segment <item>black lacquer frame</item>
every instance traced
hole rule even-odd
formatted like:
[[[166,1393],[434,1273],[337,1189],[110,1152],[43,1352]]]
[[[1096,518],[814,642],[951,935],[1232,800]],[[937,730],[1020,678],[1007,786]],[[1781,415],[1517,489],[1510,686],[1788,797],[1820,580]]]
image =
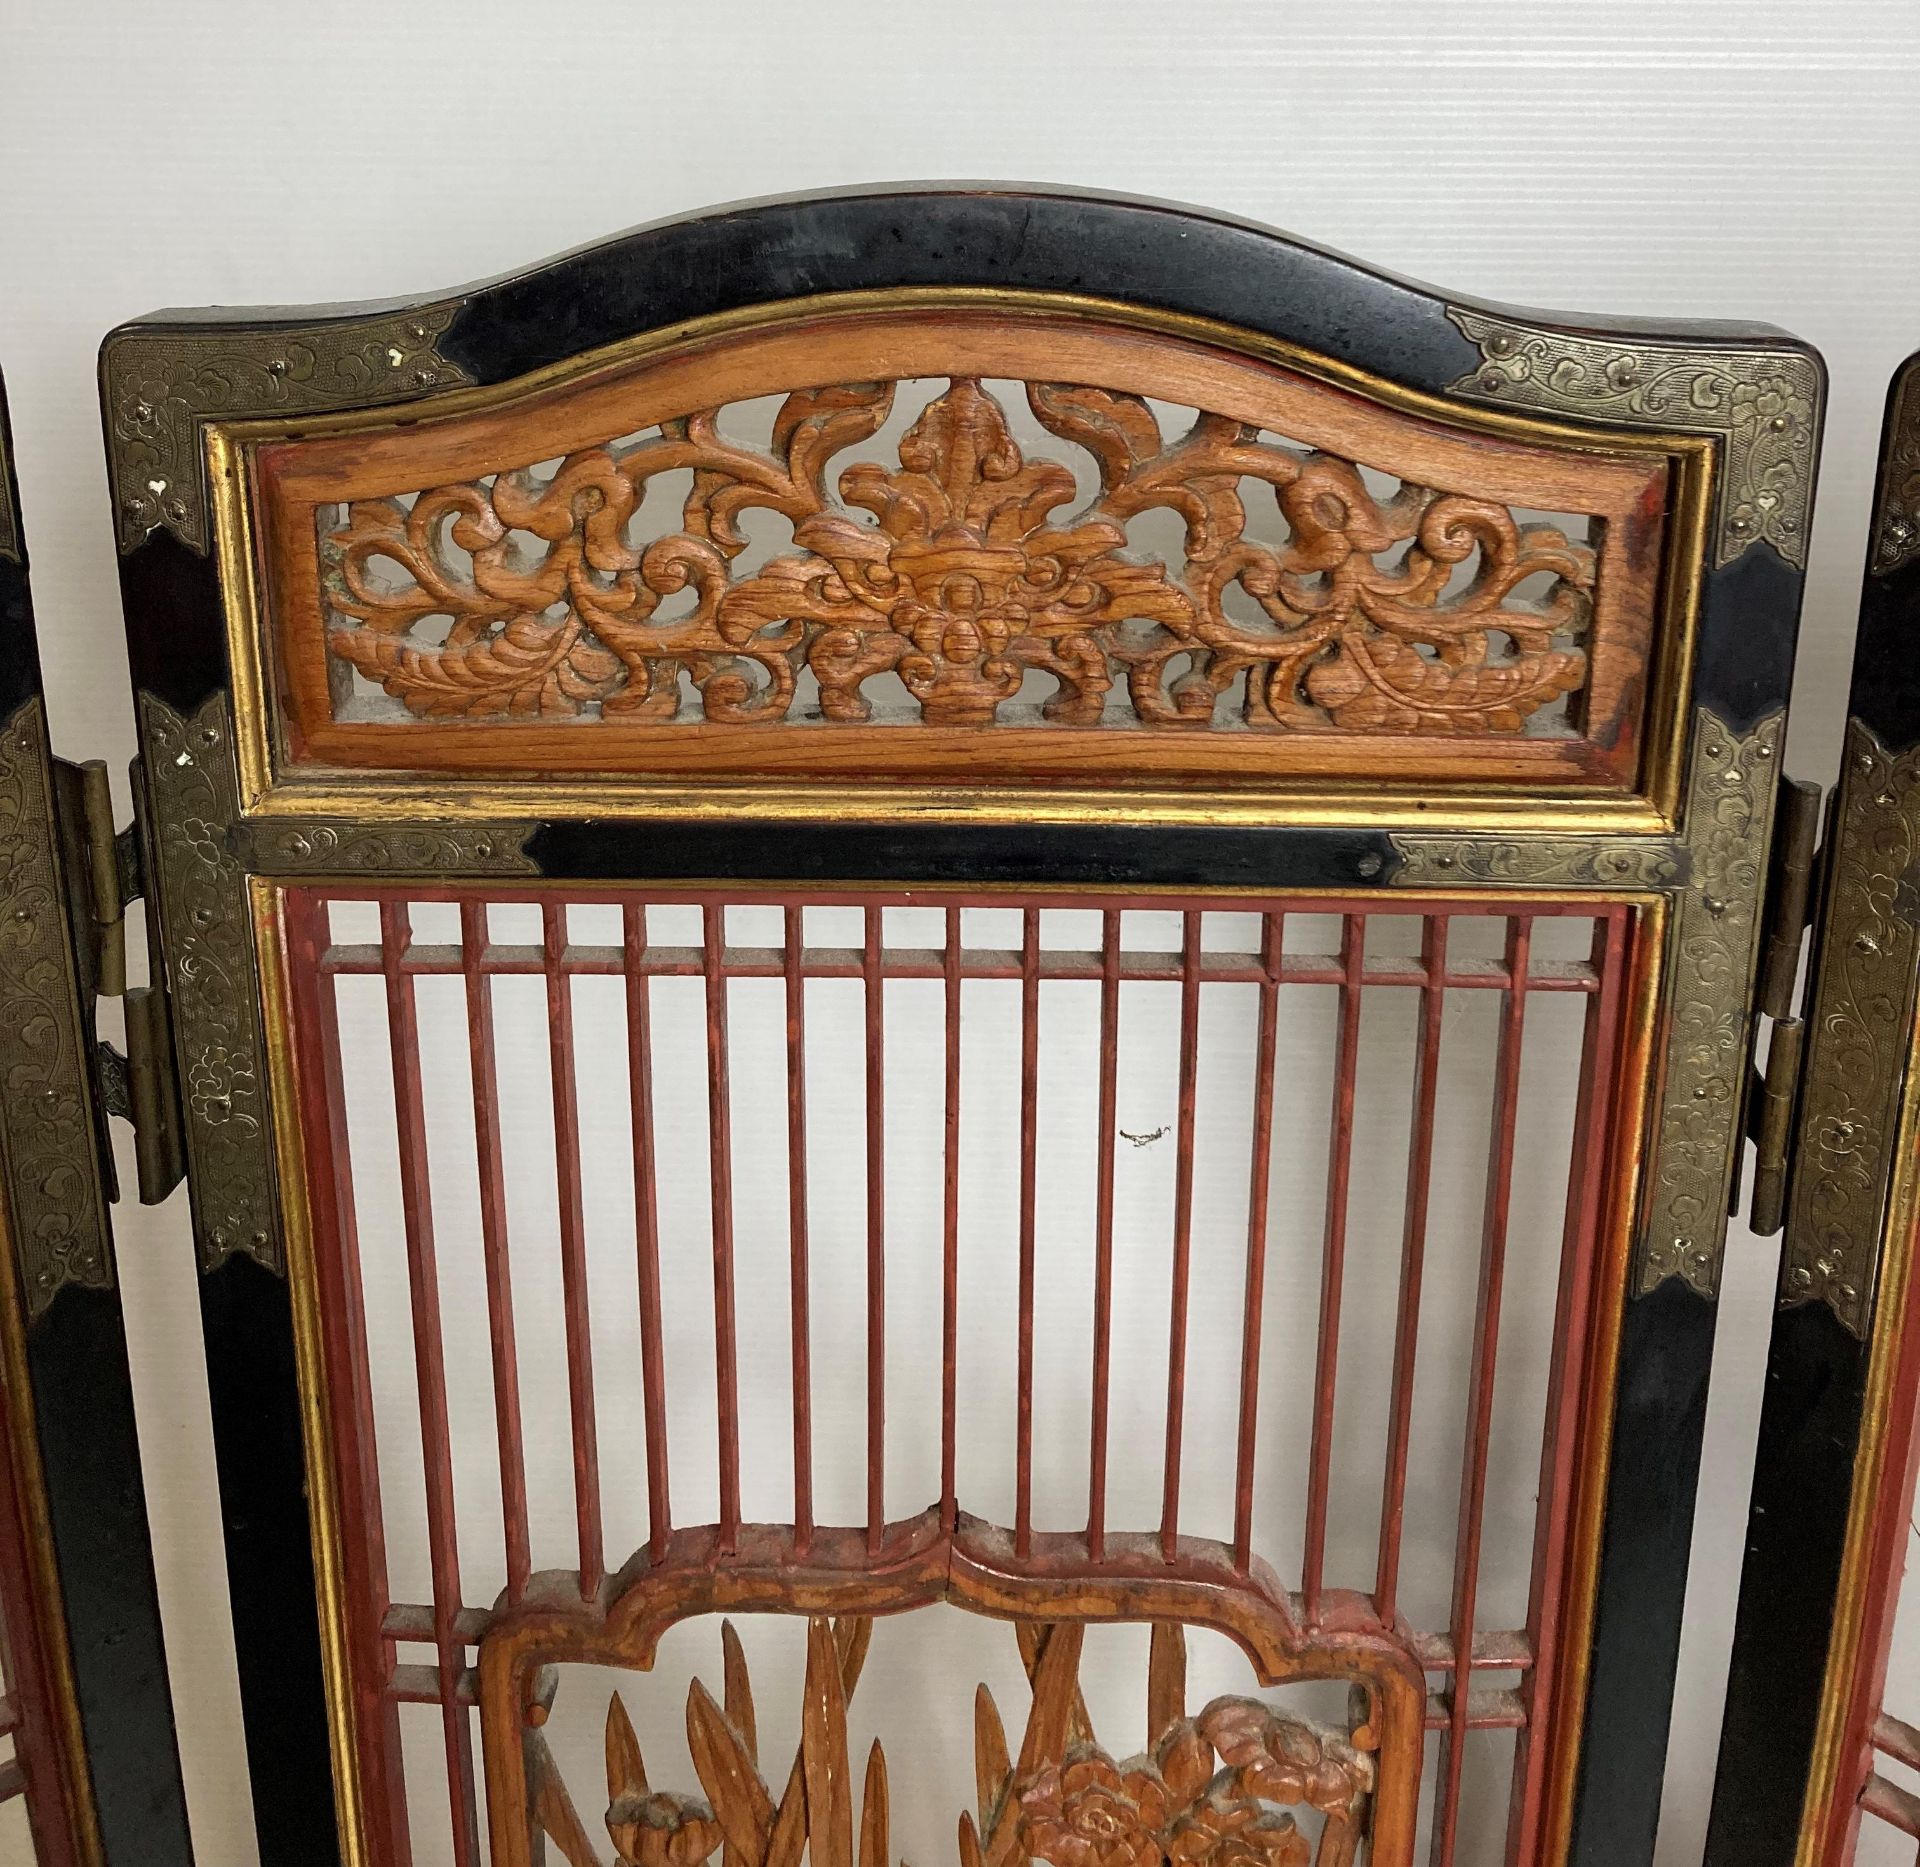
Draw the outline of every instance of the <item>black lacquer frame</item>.
[[[55,1668],[60,1693],[69,1690],[84,1752],[66,1757],[80,1857],[114,1867],[186,1867],[191,1855],[147,1523],[123,1317],[107,1205],[104,1121],[88,1113],[83,1086],[40,1081],[31,1059],[48,1054],[44,1029],[8,1033],[17,1044],[0,1118],[13,1261],[4,1272],[17,1281],[44,1517],[71,1663]],[[0,391],[0,717],[10,722],[9,764],[48,760],[24,531],[12,481],[4,389]],[[51,820],[15,798],[5,857],[11,942],[72,939],[58,895],[39,886],[48,869],[59,878],[67,861]],[[47,967],[23,981],[37,1011],[49,1022],[70,1018],[75,1039],[92,1049],[92,1006],[76,988],[78,968],[61,984]],[[72,1142],[71,1154],[54,1163],[39,1142],[49,1120]],[[45,1297],[50,1252],[78,1271]],[[27,999],[14,989],[8,1017],[18,1017]],[[26,1182],[48,1175],[39,1191]]]
[[[445,383],[496,385],[671,323],[821,294],[923,287],[1071,293],[1239,326],[1438,398],[1498,403],[1504,349],[1469,336],[1461,317],[1544,334],[1600,382],[1605,355],[1708,370],[1716,359],[1777,358],[1801,386],[1790,416],[1807,429],[1791,487],[1798,534],[1729,518],[1731,546],[1701,570],[1688,718],[1744,736],[1784,708],[1792,672],[1819,401],[1818,358],[1763,327],[1600,325],[1458,301],[1259,227],[1151,202],[1010,188],[938,188],[765,201],[642,229],[519,275],[413,305],[158,317],[116,332],[103,356],[110,449],[123,456],[144,404],[118,358],[172,344],[180,368],[237,336],[256,347],[339,318],[387,328],[418,309],[427,364],[364,402],[415,400]],[[236,1638],[263,1867],[328,1867],[339,1858],[291,1303],[286,1280],[252,1254],[210,1244],[213,1222],[196,1187],[205,1323]],[[1387,830],[967,822],[920,826],[596,818],[533,822],[524,850],[537,874],[556,880],[735,878],[782,882],[1127,883],[1361,891],[1394,887],[1408,857]],[[1712,1279],[1665,1274],[1627,1293],[1569,1859],[1586,1867],[1651,1861],[1671,1711],[1715,1322]],[[137,701],[187,719],[234,690],[220,558],[121,474],[122,584]],[[1601,385],[1589,399],[1535,402],[1572,424],[1686,425],[1678,411],[1647,412]],[[1732,447],[1724,424],[1708,427],[1726,474]],[[272,416],[271,391],[234,415]]]

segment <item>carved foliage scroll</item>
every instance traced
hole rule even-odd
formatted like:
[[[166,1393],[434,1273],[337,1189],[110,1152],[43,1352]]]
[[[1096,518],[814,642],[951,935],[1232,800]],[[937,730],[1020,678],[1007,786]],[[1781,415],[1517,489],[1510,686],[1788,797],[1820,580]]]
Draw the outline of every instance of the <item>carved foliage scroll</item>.
[[[1148,1746],[1141,1754],[1117,1761],[1095,1739],[1079,1686],[1080,1623],[1019,1623],[1018,1632],[1033,1694],[1019,1750],[1011,1750],[998,1708],[983,1685],[975,1699],[977,1808],[959,1818],[959,1867],[1240,1867],[1353,1867],[1374,1792],[1375,1760],[1346,1737],[1253,1699],[1222,1696],[1192,1716],[1185,1709],[1185,1643],[1178,1624],[1155,1623],[1147,1689]],[[724,1703],[696,1680],[687,1699],[687,1734],[704,1801],[654,1787],[619,1694],[610,1701],[606,1723],[607,1831],[620,1867],[697,1867],[716,1856],[742,1867],[889,1867],[889,1783],[885,1754],[876,1740],[867,1757],[856,1824],[846,1709],[859,1678],[871,1634],[870,1619],[810,1622],[801,1742],[780,1794],[762,1773],[751,1684],[744,1652],[730,1622],[722,1627]],[[571,1867],[596,1867],[602,1857],[544,1740],[537,1713],[525,1737],[535,1841],[549,1841]]]
[[[982,727],[1003,719],[1031,673],[1051,678],[1044,719],[1073,727],[1120,721],[1188,730],[1235,722],[1266,730],[1443,736],[1521,735],[1541,710],[1584,687],[1596,565],[1593,548],[1492,501],[1405,484],[1380,496],[1350,460],[1274,442],[1248,423],[1204,411],[1172,442],[1143,398],[1104,389],[1030,382],[1026,402],[1041,428],[1093,456],[1099,489],[1085,505],[1063,461],[1025,456],[993,391],[961,376],[925,407],[899,441],[899,466],[837,458],[875,436],[893,411],[896,384],[858,383],[789,394],[774,424],[770,452],[726,438],[716,409],[668,422],[634,441],[575,451],[547,475],[526,468],[349,505],[320,535],[329,653],[424,719],[776,723],[814,710],[826,723],[868,721],[875,676],[896,675],[926,724]],[[645,539],[635,518],[655,477],[691,469],[679,530]],[[1129,550],[1127,524],[1158,509],[1176,515],[1185,535],[1179,566]],[[744,573],[744,518],[759,509],[790,522],[795,550]],[[1285,542],[1258,541],[1247,500],[1276,501]],[[817,701],[800,702],[803,672],[817,684]]]

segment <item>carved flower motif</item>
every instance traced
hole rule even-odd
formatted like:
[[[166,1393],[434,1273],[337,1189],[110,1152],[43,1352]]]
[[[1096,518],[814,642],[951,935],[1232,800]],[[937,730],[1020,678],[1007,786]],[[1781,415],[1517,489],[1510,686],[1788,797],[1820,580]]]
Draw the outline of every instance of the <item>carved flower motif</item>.
[[[1019,691],[1029,667],[1050,670],[1061,680],[1046,716],[1078,724],[1098,719],[1111,680],[1105,654],[1089,632],[1129,619],[1189,626],[1193,607],[1157,564],[1132,563],[1118,555],[1127,540],[1121,526],[1102,518],[1058,528],[1046,516],[1075,497],[1074,476],[1056,462],[1025,462],[996,400],[971,379],[959,379],[924,411],[900,443],[900,472],[864,463],[846,470],[840,487],[844,503],[874,513],[878,529],[830,512],[805,521],[794,538],[811,555],[780,559],[721,599],[720,630],[733,643],[798,620],[824,627],[806,657],[820,680],[822,712],[832,720],[863,720],[871,713],[860,683],[891,667],[933,725],[984,725]]]
[[[1044,1769],[1021,1794],[1026,1840],[1034,1855],[1059,1867],[1156,1867],[1166,1856],[1164,1836],[1169,1811],[1166,1787],[1157,1774],[1138,1769],[1124,1771],[1096,1749],[1081,1747],[1069,1752],[1064,1765]]]
[[[225,1046],[213,1045],[202,1050],[189,1069],[187,1087],[189,1108],[200,1121],[212,1126],[221,1126],[233,1118],[232,1100],[237,1077],[252,1074]]]
[[[705,1804],[665,1793],[620,1796],[607,1810],[607,1826],[623,1867],[697,1867],[720,1847],[723,1837],[720,1825]]]
[[[1168,1839],[1168,1858],[1179,1867],[1310,1867],[1310,1843],[1290,1816],[1269,1811],[1254,1801],[1205,1800],[1195,1805],[1176,1824]]]

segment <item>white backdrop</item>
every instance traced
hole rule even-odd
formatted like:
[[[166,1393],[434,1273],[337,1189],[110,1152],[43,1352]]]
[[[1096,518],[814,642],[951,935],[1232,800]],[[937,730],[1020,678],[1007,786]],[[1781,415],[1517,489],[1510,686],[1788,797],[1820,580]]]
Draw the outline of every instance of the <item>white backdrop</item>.
[[[1881,398],[1889,369],[1920,340],[1920,9],[1899,0],[1408,6],[1096,0],[769,4],[414,4],[0,0],[0,361],[8,375],[55,733],[69,755],[125,760],[132,742],[92,371],[98,336],[119,319],[161,305],[325,300],[441,289],[669,212],[759,193],[888,179],[977,176],[1107,187],[1191,201],[1268,221],[1460,291],[1527,303],[1654,315],[1766,318],[1816,342],[1832,368],[1832,395],[1792,746],[1797,771],[1831,776]],[[215,1536],[188,1243],[179,1207],[121,1215],[122,1263],[195,1836],[209,1867],[245,1867],[253,1851]],[[1773,1252],[1736,1234],[1731,1248],[1663,1862],[1698,1858],[1738,1557]]]

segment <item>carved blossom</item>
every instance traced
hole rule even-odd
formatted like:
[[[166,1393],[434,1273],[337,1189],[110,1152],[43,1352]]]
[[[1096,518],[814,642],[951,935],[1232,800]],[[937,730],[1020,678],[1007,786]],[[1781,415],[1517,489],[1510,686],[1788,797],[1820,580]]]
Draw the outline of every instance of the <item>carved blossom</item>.
[[[991,725],[1034,670],[1056,681],[1044,715],[1066,726],[1100,724],[1118,682],[1144,725],[1203,728],[1219,722],[1221,696],[1241,685],[1240,721],[1259,728],[1444,735],[1518,734],[1542,706],[1583,686],[1587,657],[1566,643],[1586,627],[1595,572],[1593,550],[1485,500],[1408,485],[1379,501],[1350,461],[1267,442],[1249,425],[1207,412],[1171,444],[1143,399],[1097,388],[1031,383],[1028,404],[1046,430],[1094,455],[1100,491],[1082,512],[1065,465],[1024,458],[998,401],[974,379],[955,378],[901,438],[899,467],[853,463],[831,484],[833,457],[876,432],[892,409],[893,384],[859,384],[796,392],[782,404],[768,453],[722,438],[714,410],[676,420],[634,443],[579,451],[542,482],[527,470],[354,505],[321,537],[330,651],[425,718],[679,718],[687,676],[708,722],[769,723],[790,716],[802,668],[814,674],[827,721],[868,719],[867,681],[896,673],[930,725]],[[758,507],[792,521],[796,551],[736,580],[741,514]],[[680,531],[641,544],[631,534],[650,479],[691,467]],[[1126,522],[1155,508],[1177,513],[1186,531],[1181,570],[1128,553]],[[1272,547],[1247,535],[1246,482],[1275,499],[1289,536]],[[661,620],[662,603],[691,591],[692,613]],[[1528,598],[1520,587],[1545,577],[1546,595]]]

